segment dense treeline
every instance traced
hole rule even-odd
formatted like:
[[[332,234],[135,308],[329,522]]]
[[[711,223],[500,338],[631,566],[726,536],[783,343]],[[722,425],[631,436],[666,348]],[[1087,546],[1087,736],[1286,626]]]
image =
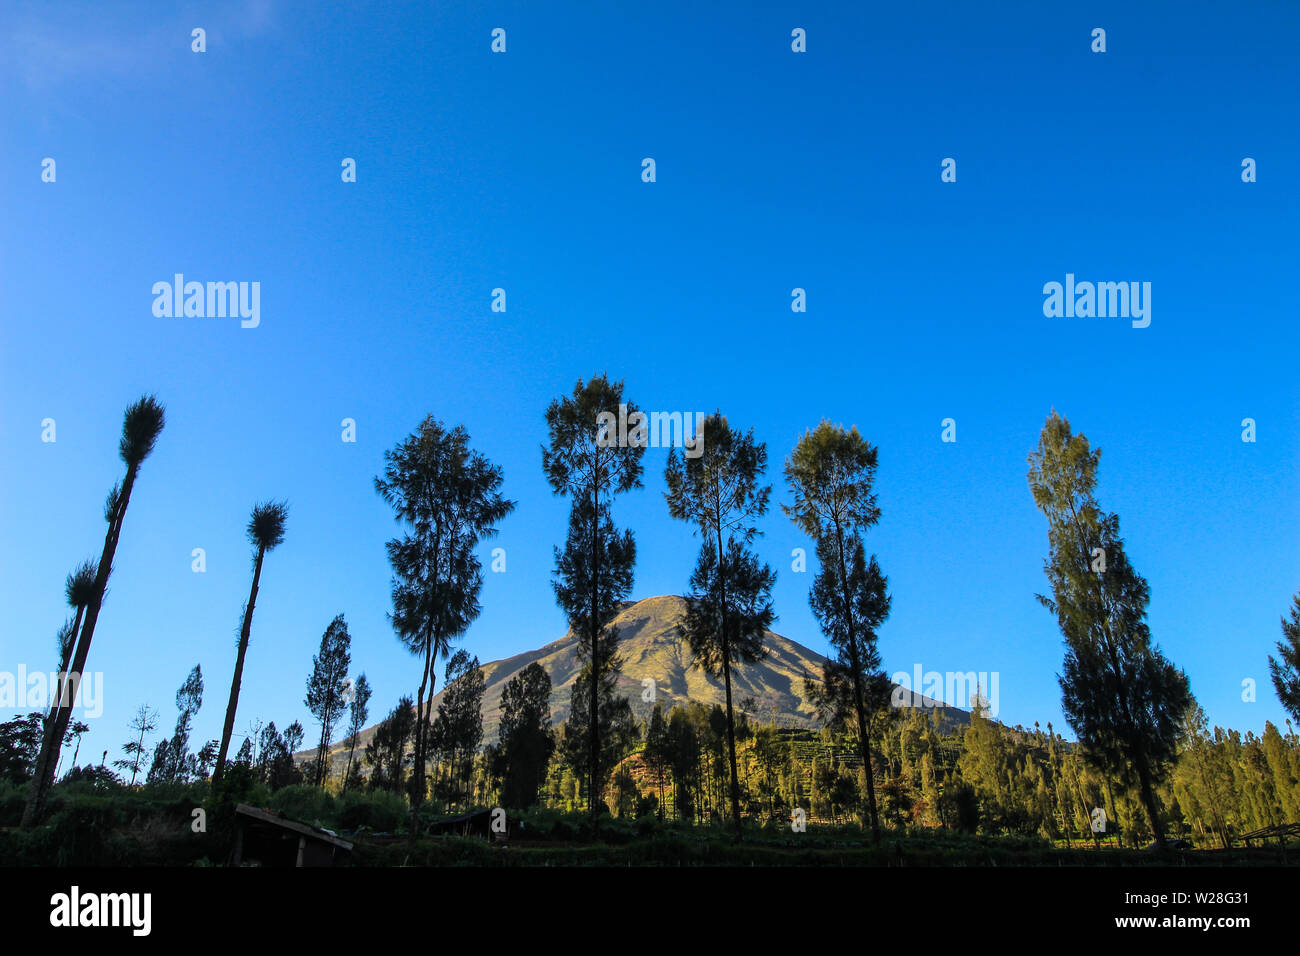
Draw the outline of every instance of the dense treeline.
[[[1068,845],[1144,846],[1154,838],[1135,792],[1116,785],[1052,728],[1010,728],[975,714],[969,726],[944,729],[934,715],[918,708],[887,723],[872,764],[883,825],[898,833],[934,829],[1043,837]],[[1300,819],[1300,739],[1288,724],[1286,734],[1267,722],[1262,736],[1194,723],[1158,796],[1167,832],[1206,848],[1224,846],[1245,834]],[[720,707],[695,703],[652,715],[640,726],[640,739],[614,768],[602,811],[619,818],[722,823],[731,815],[725,715]],[[863,813],[863,771],[856,740],[846,734],[790,729],[755,723],[743,713],[737,714],[736,733],[741,805],[747,820],[789,829],[794,808],[803,808],[809,824],[850,822]],[[496,806],[577,811],[585,808],[579,774],[554,748],[554,734],[537,734],[535,750],[522,743],[513,762],[502,760],[501,749],[517,738],[517,732],[468,759],[439,751],[431,762],[433,811],[441,813]],[[371,776],[335,774],[327,779],[326,792],[391,793],[408,807],[414,703],[406,698],[381,725],[366,753]],[[287,747],[302,740],[302,728],[296,725],[280,735],[272,722],[247,739],[233,762],[271,790],[306,784]],[[15,785],[29,778],[39,731],[39,714],[0,724],[0,775]],[[126,783],[109,772],[87,765],[64,777],[110,787]],[[179,782],[201,778],[201,765],[163,781]],[[398,741],[408,748],[398,760]]]
[[[788,499],[779,506],[816,547],[809,603],[834,654],[804,685],[823,729],[794,730],[758,723],[732,695],[732,673],[765,657],[775,574],[759,555],[757,522],[770,506],[766,445],[715,412],[668,457],[664,479],[667,516],[690,523],[702,541],[693,572],[683,578],[687,609],[679,633],[698,666],[723,680],[724,704],[656,707],[640,722],[616,690],[622,665],[615,618],[632,591],[636,558],[634,533],[613,521],[617,496],[643,485],[648,418],[625,395],[624,385],[603,375],[578,384],[548,407],[542,465],[550,487],[570,502],[567,535],[555,549],[554,594],[577,640],[579,664],[566,722],[551,726],[552,678],[536,663],[516,674],[504,689],[498,740],[484,746],[482,668],[462,642],[481,611],[482,568],[476,551],[516,506],[501,495],[503,472],[471,446],[469,433],[429,417],[389,452],[374,485],[401,529],[386,545],[392,573],[390,620],[399,643],[416,659],[410,686],[363,744],[372,694],[364,673],[349,679],[353,646],[343,614],[333,616],[311,663],[304,703],[319,726],[309,758],[298,755],[308,732],[296,721],[283,731],[257,720],[234,749],[236,714],[266,556],[284,542],[289,509],[283,501],[258,504],[246,525],[254,561],[221,737],[194,749],[189,733],[204,696],[203,670],[196,665],[176,694],[177,719],[172,734],[150,742],[161,717],[141,705],[118,760],[76,766],[84,724],[72,720],[72,701],[101,608],[131,493],[164,425],[163,407],[149,395],[127,409],[119,450],[127,472],[107,497],[102,558],[80,564],[64,584],[72,615],[57,633],[61,682],[51,708],[0,724],[0,779],[26,786],[23,826],[40,820],[66,744],[75,747],[68,779],[107,788],[210,782],[213,794],[229,795],[252,786],[379,794],[406,807],[411,840],[429,814],[499,806],[584,812],[593,837],[604,817],[726,825],[743,839],[745,823],[791,827],[855,821],[879,843],[882,827],[898,833],[931,829],[1037,836],[1073,845],[1164,843],[1168,835],[1226,847],[1243,834],[1300,821],[1300,740],[1266,723],[1262,737],[1208,726],[1185,676],[1158,648],[1146,623],[1149,586],[1129,561],[1116,514],[1102,508],[1096,494],[1100,453],[1053,411],[1029,460],[1029,491],[1047,521],[1046,592],[1038,598],[1056,618],[1066,646],[1060,690],[1073,741],[1052,728],[1009,728],[986,717],[978,697],[965,727],[927,710],[892,707],[879,634],[893,606],[887,577],[865,540],[882,513],[873,488],[879,451],[856,431],[824,421],[801,437],[783,464]],[[1287,711],[1300,722],[1300,593],[1269,663],[1273,684]],[[443,689],[434,714],[439,663]]]

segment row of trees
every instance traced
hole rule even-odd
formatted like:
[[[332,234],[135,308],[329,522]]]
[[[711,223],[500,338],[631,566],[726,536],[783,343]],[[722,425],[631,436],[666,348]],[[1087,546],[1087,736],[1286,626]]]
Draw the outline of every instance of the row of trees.
[[[33,763],[33,779],[22,820],[24,828],[33,824],[43,810],[72,717],[73,706],[103,603],[125,517],[141,468],[153,450],[165,424],[165,408],[150,394],[127,407],[118,452],[126,467],[125,477],[111,489],[103,509],[107,528],[99,562],[84,561],[66,579],[65,596],[74,613],[60,629],[57,638],[61,675],[56,702],[42,720],[42,739]],[[221,782],[227,764],[265,557],[284,541],[288,510],[285,502],[270,501],[254,506],[246,530],[253,549],[253,572],[250,592],[244,608],[233,676],[220,740],[190,755],[187,745],[191,720],[201,704],[204,683],[197,665],[176,697],[180,716],[172,738],[157,743],[147,778],[151,780],[173,780],[206,775],[210,766],[214,784]],[[346,685],[350,640],[341,614],[327,628],[309,683],[306,705],[321,723],[321,736],[311,776],[321,786],[328,770],[327,752],[333,731],[346,706],[345,697],[357,692]],[[144,706],[130,725],[137,736],[124,746],[126,757],[113,763],[135,782],[143,767],[146,735],[156,728],[157,715]],[[301,740],[278,738],[290,756]],[[368,697],[363,674],[357,686]],[[263,752],[276,751],[270,739]],[[353,750],[360,729],[353,727]],[[359,719],[365,721],[364,702]]]
[[[78,685],[86,665],[128,509],[142,465],[152,453],[165,424],[165,409],[155,396],[146,395],[126,409],[118,453],[126,467],[125,476],[108,493],[103,514],[107,528],[99,562],[83,562],[67,580],[66,595],[75,612],[73,618],[59,631],[60,679],[57,699],[44,721],[42,740],[34,765],[33,781],[22,817],[22,827],[33,826],[44,808],[72,713]],[[219,780],[225,765],[237,707],[240,686],[264,556],[283,540],[287,508],[283,503],[271,502],[254,507],[247,531],[255,549],[253,583],[245,609],[223,734],[215,755],[214,779]],[[186,701],[174,740],[161,743],[154,757],[159,774],[174,775],[189,771],[179,765],[189,758],[173,745],[188,735],[188,723],[202,696],[202,680],[197,668],[184,689]],[[138,774],[142,740],[138,740],[132,763],[133,774]]]
[[[1029,460],[1029,490],[1048,523],[1048,554],[1044,568],[1051,591],[1038,599],[1056,616],[1067,646],[1061,685],[1065,712],[1082,745],[1079,752],[1125,791],[1133,789],[1156,842],[1165,843],[1157,790],[1170,773],[1194,700],[1187,680],[1153,642],[1145,619],[1150,589],[1128,560],[1117,514],[1103,510],[1095,494],[1100,453],[1053,411]],[[635,537],[614,524],[612,506],[617,495],[642,486],[645,419],[619,383],[602,374],[552,402],[546,412],[549,442],[542,449],[543,470],[555,493],[571,500],[568,535],[556,552],[555,593],[573,634],[579,635],[580,673],[572,691],[570,717],[558,736],[559,751],[583,779],[593,828],[610,773],[629,737],[630,707],[613,693],[621,666],[613,620],[633,587]],[[881,517],[874,490],[878,451],[856,432],[824,422],[801,438],[784,466],[792,502],[781,508],[815,543],[819,565],[809,602],[835,653],[808,688],[827,727],[852,729],[862,767],[872,767],[874,726],[888,714],[889,683],[882,667],[876,632],[891,611],[886,579],[874,555],[868,557],[863,536]],[[690,583],[682,632],[698,665],[723,678],[731,817],[739,838],[741,814],[731,669],[762,658],[764,636],[774,617],[770,596],[776,574],[752,552],[758,521],[768,510],[772,486],[762,484],[767,447],[717,413],[702,422],[698,457],[670,453],[665,479],[669,514],[694,525],[703,542]],[[490,480],[479,485],[473,542],[490,533],[514,505],[499,496],[500,472],[466,448],[464,434],[429,420],[390,456],[389,472],[375,483],[405,521],[417,525],[415,508],[391,490],[417,483],[430,503],[424,514],[438,514],[440,496],[464,503],[453,469],[433,467],[436,461],[473,462]],[[402,604],[412,588],[427,598],[443,579],[414,576],[396,540],[388,545],[395,572],[394,621],[402,635]],[[460,634],[476,612],[481,577],[476,562],[451,590],[453,605],[473,608],[445,633]],[[881,827],[873,772],[863,777],[862,819],[878,841]],[[1300,688],[1287,647],[1280,645],[1281,661],[1270,661],[1280,696]],[[629,424],[641,417],[641,439],[611,441],[608,420],[614,407]],[[424,713],[417,712],[416,805],[422,797]],[[420,461],[408,451],[422,442],[456,449],[453,455]],[[424,640],[425,673],[436,644]]]
[[[615,768],[643,735],[653,760],[672,717],[638,728],[627,700],[614,693],[622,665],[614,619],[632,591],[636,552],[633,533],[614,524],[616,496],[642,485],[646,419],[624,394],[624,386],[602,374],[552,402],[545,414],[549,441],[541,448],[543,472],[555,493],[571,501],[567,536],[555,553],[554,594],[578,641],[580,665],[565,725],[552,731],[538,674],[514,687],[515,721],[483,758],[481,770],[521,800],[540,791],[556,756],[573,773],[594,827]],[[391,621],[399,639],[420,663],[415,699],[399,703],[365,750],[371,786],[406,789],[411,801],[411,832],[430,792],[457,802],[474,789],[474,758],[481,741],[482,674],[476,659],[459,650],[444,672],[447,689],[434,719],[436,668],[479,615],[482,571],[476,551],[516,505],[501,495],[502,471],[470,446],[468,433],[429,418],[387,454],[374,488],[391,507],[402,531],[386,545],[393,576]],[[1079,739],[1078,752],[1125,793],[1132,791],[1157,842],[1164,840],[1159,796],[1187,736],[1194,701],[1186,678],[1155,646],[1146,623],[1148,585],[1129,562],[1116,515],[1101,508],[1096,495],[1099,452],[1053,411],[1029,460],[1029,486],[1048,524],[1047,593],[1038,599],[1056,616],[1067,646],[1061,683],[1064,710]],[[835,654],[806,688],[827,727],[853,741],[861,777],[860,820],[880,839],[876,741],[888,725],[891,711],[876,633],[891,611],[887,580],[863,539],[882,514],[874,490],[878,451],[855,430],[823,422],[802,437],[784,463],[789,500],[781,509],[815,544],[819,565],[808,600]],[[664,475],[669,516],[690,523],[701,539],[681,631],[698,665],[723,679],[726,800],[738,839],[743,805],[731,673],[765,655],[764,638],[775,617],[770,594],[776,575],[752,550],[773,489],[763,482],[767,447],[716,412],[700,425],[698,457],[671,452]],[[43,804],[68,727],[76,680],[83,671],[127,509],[141,467],[163,429],[164,409],[151,395],[127,408],[119,450],[127,472],[107,497],[105,545],[98,563],[84,562],[67,579],[65,591],[74,613],[58,635],[62,680],[56,704],[45,717],[24,824],[30,824]],[[176,732],[156,746],[150,779],[204,774],[210,759],[214,785],[225,773],[265,556],[283,542],[288,508],[282,501],[256,505],[246,527],[255,557],[221,739],[191,756],[185,744],[203,693],[198,667],[181,690]],[[350,638],[341,614],[326,628],[305,699],[322,729],[307,779],[321,787],[330,773],[333,733],[354,700],[343,786],[359,786],[358,739],[366,715],[349,686]],[[1293,711],[1300,699],[1300,598],[1299,594],[1270,669],[1280,697]],[[139,775],[149,721],[142,710],[118,768]],[[636,426],[629,440],[612,440],[608,418],[616,406]],[[273,736],[261,751],[276,752]]]
[[[892,711],[875,726],[872,769],[882,822],[899,832],[940,827],[982,833],[1037,835],[1070,844],[1144,845],[1154,837],[1136,788],[1123,788],[1052,728],[1009,728],[985,717],[977,706],[967,727],[927,710]],[[1205,846],[1227,845],[1256,830],[1300,819],[1300,738],[1289,725],[1285,734],[1268,722],[1261,737],[1205,726],[1204,715],[1193,710],[1169,776],[1156,788],[1163,828]],[[601,806],[616,815],[703,822],[726,820],[731,811],[727,723],[723,707],[693,703],[666,711],[657,706],[634,730],[627,752],[616,763]],[[805,731],[755,723],[742,703],[734,724],[742,812],[749,818],[788,828],[795,807],[803,809],[809,822],[841,823],[862,815],[866,801],[865,775],[852,723],[840,730]],[[507,683],[499,742],[453,761],[435,748],[431,760],[435,782],[461,775],[454,788],[433,786],[441,805],[574,808],[585,806],[576,767],[555,744],[558,734],[549,727],[550,678],[534,663]],[[303,728],[295,723],[281,735],[272,724],[251,729],[231,763],[273,789],[304,782],[289,753],[303,741]],[[0,724],[0,776],[17,782],[27,778],[40,740],[40,713]],[[394,719],[404,723],[406,744],[369,781],[370,787],[409,793],[414,704],[408,699],[380,727],[375,739],[382,741]],[[172,736],[159,747],[151,782],[181,781],[210,772],[218,741],[212,739],[192,760],[168,761]],[[193,671],[178,695],[179,725],[192,709]],[[75,767],[66,779],[100,780],[103,767]],[[360,773],[351,773],[343,786],[352,789],[368,785]],[[168,764],[183,768],[171,777]]]
[[[293,759],[306,737],[304,727],[296,720],[280,735],[274,722],[252,724],[232,762],[254,770],[254,778],[274,787],[303,782],[324,788],[332,766],[330,750],[338,723],[350,709],[345,745],[348,755],[342,777],[354,774],[356,748],[367,719],[371,691],[364,672],[353,681],[346,675],[351,662],[351,638],[342,613],[331,620],[322,637],[319,651],[313,658],[304,702],[319,724],[320,734],[315,757],[300,768]],[[221,740],[209,740],[195,755],[188,748],[191,721],[202,705],[203,681],[200,666],[196,666],[176,695],[178,718],[173,736],[156,744],[147,782],[182,782],[216,776]],[[133,785],[140,770],[145,737],[157,727],[158,714],[143,704],[130,724],[135,736],[121,747],[125,756],[113,763],[123,774],[126,785]]]
[[[629,703],[614,692],[622,665],[613,621],[632,590],[636,552],[633,533],[615,526],[612,506],[618,495],[642,486],[645,440],[613,441],[607,420],[615,407],[632,422],[641,413],[624,395],[624,386],[602,374],[551,403],[545,414],[549,441],[541,448],[543,472],[555,493],[571,501],[566,540],[555,552],[554,594],[578,642],[580,671],[571,692],[570,717],[555,743],[583,778],[593,831],[608,775],[627,743],[633,722]],[[421,663],[413,733],[412,828],[428,789],[425,783],[433,723],[424,699],[433,692],[434,664],[478,616],[482,575],[474,549],[515,506],[500,495],[501,470],[470,448],[464,428],[449,429],[431,417],[385,456],[387,467],[374,484],[404,530],[387,545],[393,576],[391,620],[399,638]],[[770,596],[776,573],[752,551],[758,521],[768,510],[772,486],[762,484],[767,447],[717,413],[703,420],[699,437],[701,455],[670,454],[665,475],[668,514],[691,524],[703,541],[690,584],[682,632],[698,665],[723,679],[732,822],[740,837],[741,813],[736,757],[732,670],[764,656],[763,638],[775,617]],[[862,535],[880,516],[873,489],[877,451],[857,433],[825,422],[804,437],[785,466],[794,502],[783,510],[816,541],[823,568],[814,583],[812,604],[838,655],[828,664],[816,693],[830,721],[856,720],[864,760],[869,760],[871,716],[885,704],[887,684],[876,645],[876,629],[888,614],[887,584],[874,557],[867,561]],[[880,827],[870,777],[866,818],[878,840]]]

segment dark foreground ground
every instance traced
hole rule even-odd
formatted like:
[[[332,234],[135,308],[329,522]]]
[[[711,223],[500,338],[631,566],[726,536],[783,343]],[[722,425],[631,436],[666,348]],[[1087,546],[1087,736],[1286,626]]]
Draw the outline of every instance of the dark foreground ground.
[[[308,788],[292,787],[270,793],[210,794],[205,784],[102,791],[76,785],[56,788],[44,822],[28,832],[17,829],[26,787],[0,789],[0,866],[221,866],[230,863],[237,803],[263,806],[296,821],[323,828],[354,845],[342,864],[354,866],[471,866],[494,867],[565,866],[749,866],[1168,867],[1285,866],[1300,862],[1300,844],[1232,849],[1194,847],[1164,852],[1116,844],[1113,836],[1100,847],[1075,841],[1072,846],[1036,837],[960,833],[948,830],[886,831],[878,847],[856,825],[808,823],[806,832],[794,833],[788,823],[748,824],[741,843],[728,825],[703,826],[646,819],[603,819],[599,839],[591,838],[585,815],[542,810],[506,815],[506,833],[487,833],[483,817],[476,821],[481,835],[461,835],[464,826],[445,827],[447,817],[430,811],[420,821],[426,833],[413,843],[406,836],[409,817],[404,801],[390,794],[349,794],[334,798]],[[458,832],[437,834],[440,827]]]

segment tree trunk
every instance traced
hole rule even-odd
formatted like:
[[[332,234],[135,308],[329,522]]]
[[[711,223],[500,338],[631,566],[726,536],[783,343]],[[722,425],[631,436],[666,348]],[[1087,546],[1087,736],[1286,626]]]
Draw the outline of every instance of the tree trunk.
[[[1158,848],[1162,850],[1166,849],[1166,841],[1164,831],[1159,819],[1159,815],[1149,769],[1144,760],[1139,762],[1136,768],[1139,778],[1140,796]]]
[[[255,565],[249,600],[246,608],[239,641],[236,664],[234,672],[217,760],[212,779],[212,787],[214,791],[223,778],[236,715],[246,654],[251,634],[251,622],[260,583],[260,574],[265,553],[265,547],[259,547]]]
[[[837,544],[844,618],[847,626],[851,665],[854,673],[855,707],[859,729],[859,738],[868,792],[868,810],[874,844],[879,844],[881,837],[874,783],[874,774],[871,760],[862,684],[858,643],[851,612],[851,600],[848,592],[847,573],[844,551],[843,533],[837,519],[836,524]]]
[[[592,645],[589,721],[590,752],[589,801],[593,839],[597,838],[599,830],[599,806],[600,792],[597,784],[599,775],[599,749],[598,708],[600,672],[598,659],[599,647],[599,626],[598,615],[599,593],[599,513],[598,509],[599,475],[597,474],[593,488],[591,599],[590,618],[590,633]]]
[[[69,670],[71,658],[76,647],[81,624],[85,610],[85,606],[78,606],[74,621],[74,625],[66,648],[61,655],[60,665],[58,673],[62,681]],[[52,702],[46,716],[47,721],[54,712],[57,702]]]
[[[117,509],[110,522],[96,575],[93,598],[86,610],[71,667],[60,679],[59,700],[46,725],[32,783],[20,825],[24,829],[32,827],[43,810],[53,778],[53,768],[57,765],[62,740],[71,717],[72,708],[102,605],[123,519],[128,506],[136,474],[135,467],[129,467],[117,499]]]
[[[721,533],[721,517],[719,513],[715,526],[717,538],[718,557],[719,611],[719,633],[722,649],[727,725],[727,736],[730,778],[730,791],[733,819],[738,843],[743,839],[740,810],[738,774],[736,757],[730,664],[730,651],[726,622],[727,614],[724,562],[725,558]]]
[[[351,772],[357,740],[357,736],[354,732],[351,736],[348,759],[343,780],[343,791],[346,791],[351,776]]]
[[[1139,778],[1141,800],[1159,849],[1165,849],[1166,845],[1163,829],[1160,825],[1145,744],[1132,718],[1116,650],[1104,620],[1099,627],[1099,633],[1116,679],[1119,707],[1124,723],[1123,741]],[[1085,566],[1089,566],[1086,542],[1079,526],[1077,514],[1071,504],[1071,513],[1082,550]],[[1098,599],[1102,612],[1106,612],[1104,590],[1099,583],[1097,589]]]
[[[416,735],[414,756],[415,766],[414,772],[415,780],[411,792],[411,818],[408,835],[413,842],[416,838],[418,826],[417,821],[418,810],[423,801],[425,787],[424,779],[427,756],[426,752],[428,735],[424,699],[430,676],[432,649],[432,634],[426,634],[425,647],[425,656],[421,683],[418,690]]]
[[[139,738],[137,742],[137,749],[135,753],[132,769],[132,777],[129,786],[133,787],[137,776],[143,752],[143,737],[145,732],[142,726]]]

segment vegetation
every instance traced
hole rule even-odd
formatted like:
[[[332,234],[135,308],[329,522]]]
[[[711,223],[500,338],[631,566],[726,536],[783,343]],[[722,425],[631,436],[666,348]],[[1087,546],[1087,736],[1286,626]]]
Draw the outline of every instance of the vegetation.
[[[189,737],[193,718],[201,708],[204,689],[201,667],[196,665],[175,695],[178,717],[172,737],[161,741],[156,746],[148,776],[149,782],[184,782],[200,776],[197,760],[189,751]]]
[[[723,674],[732,814],[737,839],[742,837],[739,788],[735,751],[735,726],[732,693],[732,665],[755,662],[764,657],[763,636],[775,618],[770,595],[776,577],[768,565],[760,563],[749,547],[758,533],[754,522],[766,513],[771,489],[758,483],[767,461],[766,445],[754,441],[752,429],[744,435],[732,430],[721,413],[706,418],[701,427],[702,454],[692,457],[670,451],[666,474],[668,510],[673,517],[693,523],[704,540],[693,575],[682,632],[693,653],[696,664],[712,674]]]
[[[632,587],[635,547],[632,531],[618,532],[611,517],[614,496],[642,486],[642,459],[646,446],[643,431],[628,441],[610,434],[610,416],[640,415],[635,405],[624,400],[623,384],[602,375],[585,384],[579,379],[571,396],[556,399],[545,412],[550,444],[542,449],[543,469],[554,493],[571,498],[568,533],[563,550],[556,548],[555,594],[573,632],[586,636],[578,650],[585,669],[572,689],[570,726],[562,737],[562,749],[583,773],[593,835],[599,826],[598,809],[612,760],[628,737],[630,713],[613,691],[622,662],[616,655],[617,632],[609,626]],[[578,755],[578,741],[586,737],[586,757]],[[602,745],[602,726],[608,730]]]
[[[1270,675],[1277,694],[1284,707],[1294,720],[1300,723],[1300,591],[1293,598],[1289,620],[1282,618],[1283,640],[1276,643],[1278,658],[1269,657]]]
[[[358,788],[360,784],[360,776],[354,776],[354,759],[361,732],[365,727],[369,711],[368,705],[372,693],[366,675],[361,673],[351,688],[351,698],[349,702],[349,717],[347,743],[348,747],[348,755],[343,776],[343,786],[345,790]]]
[[[846,429],[825,422],[803,436],[786,462],[785,475],[795,503],[783,507],[786,514],[815,541],[820,568],[809,596],[813,612],[837,655],[823,666],[822,683],[814,692],[822,719],[836,727],[853,715],[864,768],[871,765],[871,725],[881,715],[889,715],[889,682],[881,667],[876,632],[890,612],[887,582],[873,554],[868,564],[861,535],[879,520],[881,514],[873,489],[878,450],[860,437],[856,428]],[[865,773],[866,811],[874,842],[879,843],[881,835],[873,773]]]
[[[1148,862],[1173,839],[1190,841],[1200,862],[1269,862],[1295,844],[1300,817],[1300,737],[1266,722],[1261,736],[1209,725],[1184,676],[1160,651],[1146,621],[1149,586],[1129,561],[1117,514],[1103,510],[1096,496],[1099,451],[1053,411],[1029,460],[1029,488],[1048,525],[1046,605],[1065,639],[1062,707],[1075,736],[997,723],[976,695],[967,721],[923,706],[892,707],[878,639],[894,600],[864,537],[881,515],[874,488],[878,451],[855,430],[824,422],[802,436],[784,463],[791,502],[782,509],[815,545],[818,564],[808,601],[835,655],[800,683],[820,728],[782,725],[766,700],[734,695],[732,686],[792,643],[771,632],[773,571],[756,554],[757,522],[767,511],[766,446],[716,413],[701,424],[701,455],[670,454],[664,482],[669,514],[692,525],[703,540],[686,599],[652,599],[677,616],[661,632],[682,637],[692,664],[722,683],[720,700],[649,694],[635,707],[620,690],[621,642],[637,553],[632,533],[613,524],[612,501],[641,484],[645,422],[614,438],[609,419],[635,420],[621,383],[600,375],[550,404],[542,465],[553,491],[570,499],[567,539],[556,551],[554,591],[571,629],[570,671],[560,680],[536,659],[492,685],[500,696],[499,724],[486,726],[484,702],[492,672],[460,641],[478,617],[483,573],[475,550],[515,508],[501,493],[503,473],[469,446],[468,434],[429,418],[390,452],[375,486],[404,530],[386,545],[393,570],[391,621],[400,640],[420,661],[420,677],[371,732],[367,730],[372,692],[364,672],[351,683],[352,642],[342,613],[333,618],[310,665],[305,703],[321,727],[311,755],[303,755],[304,727],[255,721],[228,759],[264,557],[283,541],[288,508],[274,501],[254,507],[247,529],[255,560],[221,738],[194,749],[190,734],[205,693],[201,667],[196,664],[176,694],[177,718],[172,734],[151,742],[159,714],[141,704],[119,760],[77,766],[84,725],[72,719],[72,696],[86,661],[135,481],[163,426],[163,407],[149,395],[127,408],[119,450],[127,474],[108,496],[102,557],[79,565],[64,584],[72,615],[58,632],[59,685],[53,707],[0,722],[0,857],[22,863],[223,863],[238,802],[254,803],[351,836],[358,863],[609,864]],[[1300,598],[1298,593],[1269,668],[1285,710],[1300,721]],[[444,834],[482,810],[505,809],[507,826],[488,841]],[[572,681],[567,717],[553,726],[555,684]],[[187,829],[195,806],[208,809],[213,827],[201,835]],[[61,750],[69,743],[73,765],[56,781]],[[434,695],[437,661],[446,660],[441,698]]]
[[[213,782],[219,784],[224,771],[235,720],[244,666],[251,634],[251,626],[265,555],[283,542],[287,517],[287,504],[282,502],[267,502],[254,507],[246,530],[248,538],[255,548],[254,571],[248,600],[245,606],[238,646],[236,662],[222,735],[217,754]]]
[[[512,511],[515,505],[501,496],[502,471],[470,448],[468,433],[460,426],[449,430],[430,416],[404,441],[384,455],[388,464],[382,477],[375,478],[375,488],[409,530],[386,544],[393,575],[391,620],[400,640],[421,662],[421,676],[417,695],[411,835],[416,834],[416,814],[426,795],[425,773],[429,750],[429,716],[426,710],[426,691],[431,693],[437,659],[448,654],[451,641],[464,633],[480,612],[481,565],[473,550],[479,542],[495,534],[495,525]]]
[[[313,667],[308,682],[305,704],[321,725],[321,733],[312,775],[315,784],[322,787],[328,770],[327,752],[332,739],[333,729],[346,707],[347,671],[351,663],[350,650],[351,641],[343,614],[334,618],[322,637],[319,653],[313,659]]]
[[[75,650],[69,666],[62,668],[58,698],[46,723],[34,773],[35,785],[31,787],[22,819],[22,827],[33,826],[41,813],[58,764],[59,753],[70,721],[80,675],[84,673],[90,646],[101,609],[126,513],[141,466],[152,451],[165,423],[165,408],[151,395],[146,395],[126,409],[118,453],[127,468],[124,480],[110,491],[105,504],[106,533],[102,553],[79,632],[75,636]],[[70,634],[64,647],[74,640]]]
[[[1091,449],[1086,437],[1072,435],[1069,422],[1053,412],[1044,426],[1038,449],[1030,457],[1029,481],[1036,504],[1048,520],[1050,553],[1045,568],[1053,593],[1038,599],[1056,615],[1067,646],[1061,685],[1064,711],[1089,759],[1125,784],[1135,776],[1140,799],[1157,844],[1165,840],[1154,790],[1167,771],[1178,744],[1183,717],[1194,703],[1186,676],[1172,665],[1152,642],[1145,619],[1149,593],[1147,583],[1130,565],[1119,531],[1119,516],[1102,511],[1094,496],[1100,451]]]

